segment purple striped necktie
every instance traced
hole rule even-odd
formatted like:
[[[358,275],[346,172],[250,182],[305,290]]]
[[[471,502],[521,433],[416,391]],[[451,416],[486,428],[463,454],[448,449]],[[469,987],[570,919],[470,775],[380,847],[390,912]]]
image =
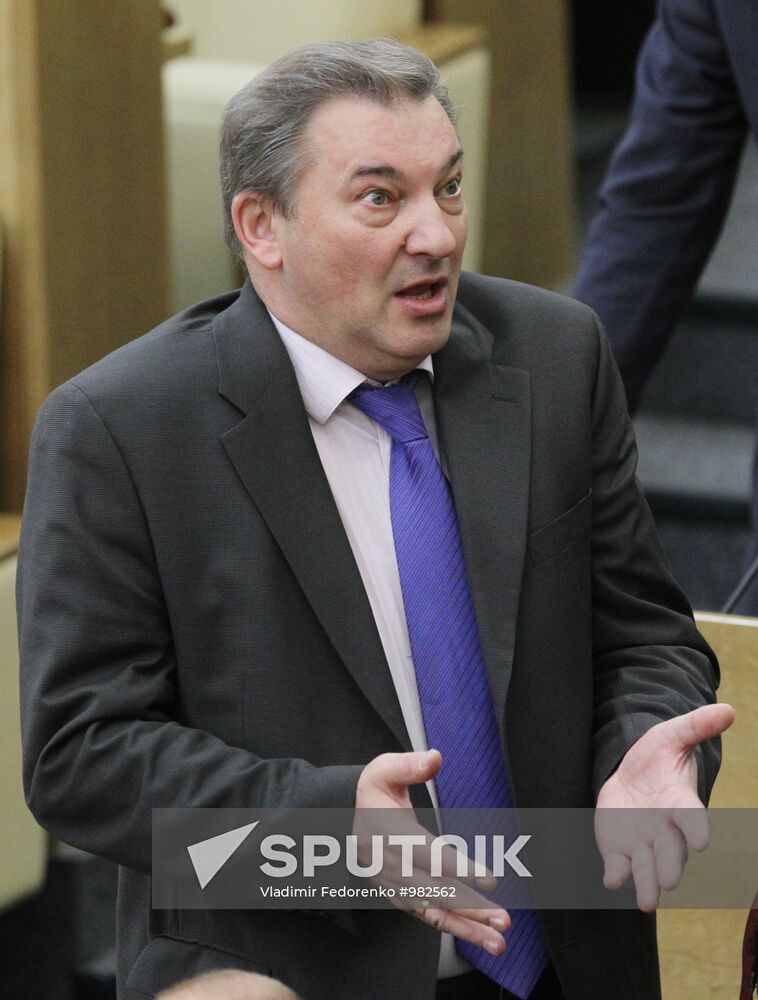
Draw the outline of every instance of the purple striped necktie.
[[[415,386],[421,372],[415,370],[394,386],[358,388],[348,400],[381,425],[392,437],[390,464],[390,506],[395,549],[427,743],[441,752],[443,763],[435,784],[442,809],[503,809],[513,804],[469,588],[452,492],[431,446],[415,395]],[[507,951],[496,957],[473,945],[456,939],[457,951],[471,964],[519,997],[527,998],[548,959],[537,914],[531,910],[511,911],[512,925],[507,935]]]

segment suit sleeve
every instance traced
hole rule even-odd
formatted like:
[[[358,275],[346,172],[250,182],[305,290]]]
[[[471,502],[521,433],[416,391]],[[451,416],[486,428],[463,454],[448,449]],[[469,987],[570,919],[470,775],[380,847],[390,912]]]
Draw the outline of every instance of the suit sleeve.
[[[630,126],[614,155],[601,192],[602,209],[589,231],[573,295],[596,310],[606,326],[622,375],[631,409],[636,407],[643,388],[699,278],[725,218],[746,133],[746,123],[712,0],[662,0],[656,19],[640,54]]]
[[[19,559],[17,602],[20,638],[24,780],[28,804],[43,826],[65,842],[147,873],[151,865],[151,807],[352,807],[360,767],[315,767],[300,759],[263,760],[208,733],[176,723],[176,663],[171,630],[149,534],[135,486],[117,445],[85,394],[71,382],[52,393],[41,410],[34,430]]]
[[[650,512],[635,475],[637,452],[618,372],[602,330],[598,329],[599,358],[593,401],[592,581],[594,669],[593,787],[595,796],[631,745],[657,723],[714,702],[719,676],[717,659],[696,628],[688,602],[671,575]],[[704,742],[697,750],[700,800],[707,802],[720,764],[720,739]]]

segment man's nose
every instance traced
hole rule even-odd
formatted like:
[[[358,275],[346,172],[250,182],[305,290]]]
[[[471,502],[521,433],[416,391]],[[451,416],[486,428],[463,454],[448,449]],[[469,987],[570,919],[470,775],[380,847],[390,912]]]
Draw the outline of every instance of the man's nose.
[[[457,245],[456,237],[451,225],[452,220],[456,218],[443,210],[435,200],[430,204],[426,204],[418,209],[413,217],[405,243],[405,249],[410,254],[423,254],[439,259],[450,256],[455,250]]]

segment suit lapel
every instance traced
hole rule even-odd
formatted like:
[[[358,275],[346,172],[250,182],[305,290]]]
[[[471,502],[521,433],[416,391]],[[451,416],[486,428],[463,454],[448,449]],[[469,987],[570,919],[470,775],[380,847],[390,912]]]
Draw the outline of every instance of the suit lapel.
[[[435,409],[441,445],[447,461],[461,533],[469,582],[498,722],[503,740],[504,705],[512,667],[517,617],[526,544],[531,448],[531,413],[530,380],[528,371],[492,363],[492,335],[465,310],[457,307],[451,337],[445,348],[435,356]]]
[[[246,416],[222,437],[222,442],[242,482],[268,526],[332,644],[360,688],[404,748],[412,749],[368,599],[314,442],[295,375],[285,349],[267,313],[249,283],[245,284],[236,303],[215,319],[214,331],[219,369],[219,391]]]

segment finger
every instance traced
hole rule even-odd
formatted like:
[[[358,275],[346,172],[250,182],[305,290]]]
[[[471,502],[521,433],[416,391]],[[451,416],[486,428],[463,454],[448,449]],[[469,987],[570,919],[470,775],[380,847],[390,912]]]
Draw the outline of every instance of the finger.
[[[631,862],[629,858],[621,854],[614,852],[605,859],[603,885],[608,889],[618,889],[631,877]]]
[[[411,807],[408,792],[408,786],[427,781],[434,777],[441,765],[441,756],[437,750],[414,752],[394,754],[383,754],[370,761],[361,772],[356,790],[356,806],[361,807],[379,808],[396,806]],[[391,801],[387,803],[382,801],[382,797],[389,797]]]
[[[642,912],[653,912],[657,907],[660,894],[660,889],[657,878],[655,857],[652,848],[646,847],[633,854],[631,861],[631,868],[635,883],[637,904]]]
[[[402,876],[399,864],[394,863],[383,867],[380,879],[382,885],[395,889],[397,900],[396,905],[404,909],[413,909],[433,901],[435,906],[458,910],[471,909],[489,915],[501,912],[498,904],[486,897],[473,885],[461,879],[431,876],[426,872],[415,869],[412,877]]]
[[[678,809],[673,811],[673,818],[676,825],[683,834],[688,846],[699,852],[704,850],[708,845],[710,837],[710,825],[706,808],[701,806],[700,808],[684,809]]]
[[[500,955],[506,950],[506,943],[503,935],[487,924],[465,916],[460,911],[429,908],[420,918],[441,933],[449,933],[458,938],[480,947],[491,954]]]
[[[716,737],[731,726],[735,718],[735,712],[732,706],[727,704],[714,704],[704,706],[660,724],[669,728],[676,742],[684,749],[692,749],[702,741]]]
[[[354,831],[359,839],[360,849],[371,856],[371,837],[380,837],[386,846],[385,855],[389,858],[396,854],[401,855],[401,844],[406,843],[412,845],[412,858],[415,862],[429,857],[429,847],[435,835],[420,824],[411,806],[400,806],[396,798],[392,798],[393,806],[387,806],[385,797],[382,808],[357,807],[354,814]]]
[[[381,774],[389,784],[398,787],[404,787],[425,782],[433,778],[439,770],[441,763],[441,754],[436,750],[395,754],[384,754],[374,762],[381,766]]]
[[[613,852],[604,858],[604,874],[603,883],[606,889],[618,889],[628,880],[632,872],[630,859],[626,856],[617,852]]]
[[[673,890],[680,882],[688,856],[687,846],[684,836],[678,828],[668,830],[657,838],[654,847],[657,880],[660,887],[668,891]]]
[[[462,917],[469,920],[484,924],[502,933],[506,932],[511,927],[511,919],[507,911],[503,909],[491,910],[493,909],[478,909],[462,908],[456,907],[453,912]]]
[[[431,910],[443,910],[454,913],[461,917],[492,928],[499,932],[503,933],[510,929],[512,921],[507,910],[499,908],[495,909],[469,908],[454,906],[441,906],[436,903],[432,908],[428,899],[418,900],[411,912],[415,915],[425,916]]]

